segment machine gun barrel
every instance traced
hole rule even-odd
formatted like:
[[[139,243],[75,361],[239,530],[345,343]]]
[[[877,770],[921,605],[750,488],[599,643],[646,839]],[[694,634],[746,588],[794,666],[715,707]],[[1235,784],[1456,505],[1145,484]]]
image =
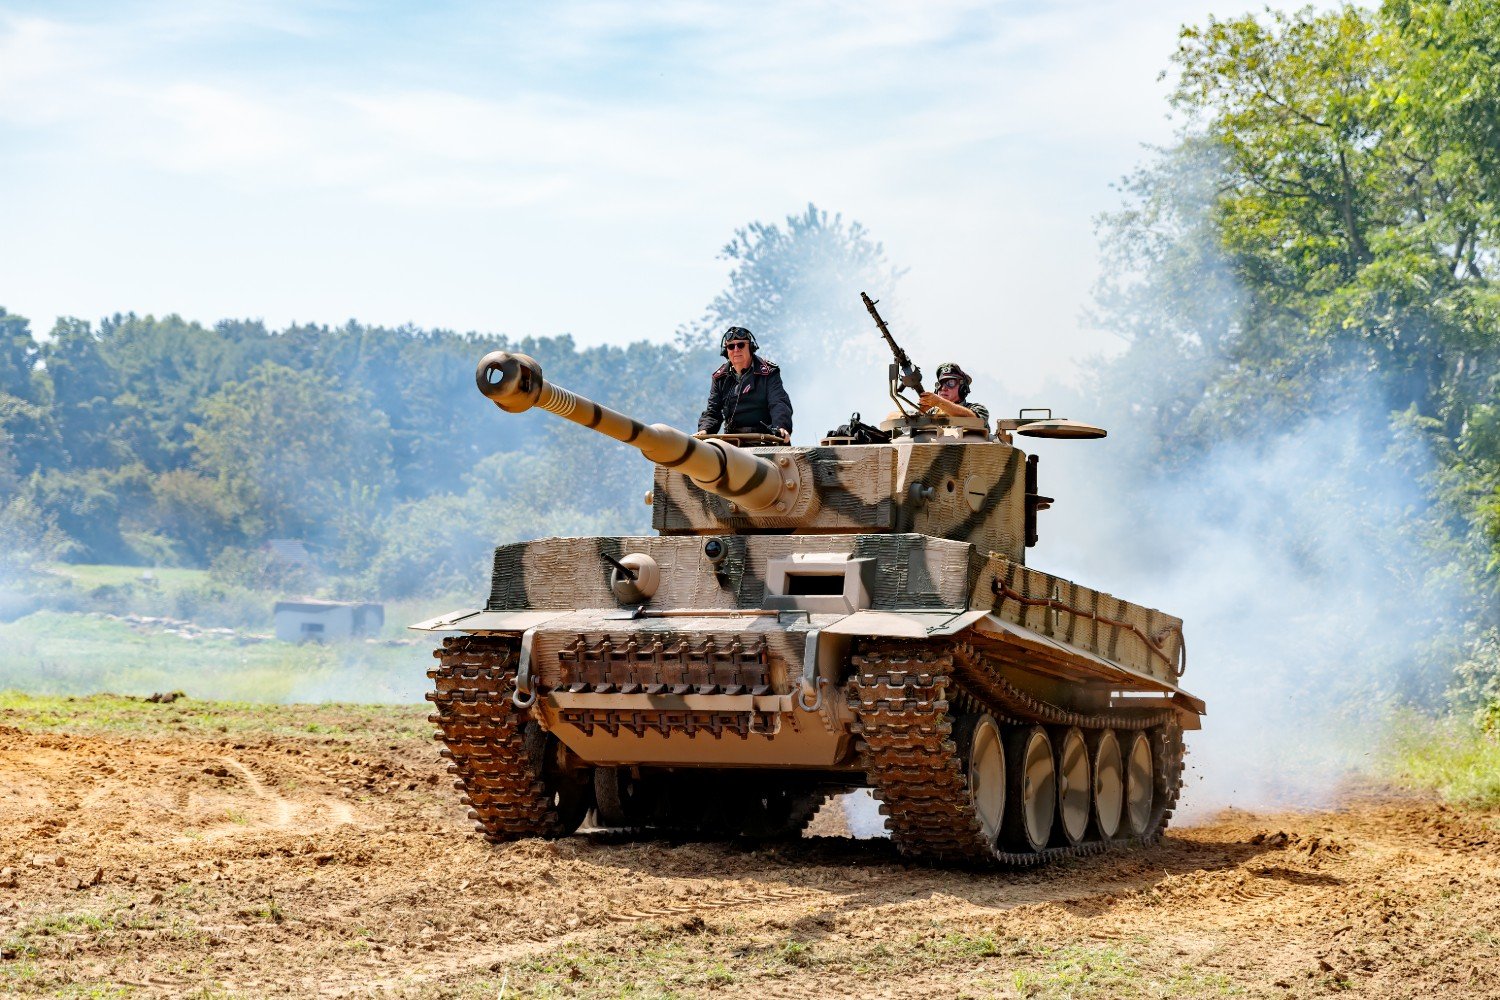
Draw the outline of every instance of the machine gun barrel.
[[[557,385],[545,382],[540,365],[528,355],[497,351],[486,355],[477,365],[476,380],[479,391],[506,412],[519,413],[536,406],[637,448],[651,462],[683,473],[703,489],[729,499],[749,513],[773,514],[787,509],[797,485],[790,474],[796,465],[773,462],[722,441],[698,439],[665,424],[647,425]]]
[[[897,396],[902,389],[911,389],[920,395],[923,391],[920,368],[915,366],[907,354],[895,341],[886,323],[876,309],[876,303],[863,290],[860,297],[877,326],[881,335],[895,358],[891,379],[893,396]]]

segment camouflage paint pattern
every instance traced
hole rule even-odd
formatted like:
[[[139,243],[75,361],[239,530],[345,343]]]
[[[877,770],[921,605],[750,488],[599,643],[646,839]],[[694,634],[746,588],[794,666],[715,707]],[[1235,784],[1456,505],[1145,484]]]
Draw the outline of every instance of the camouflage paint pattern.
[[[746,448],[693,438],[663,425],[649,426],[546,382],[533,359],[498,352],[487,356],[475,375],[482,392],[510,413],[537,406],[637,448],[655,463],[652,537],[544,538],[498,547],[486,613],[557,612],[537,622],[498,630],[525,636],[522,646],[544,723],[571,750],[589,763],[801,767],[856,772],[861,767],[850,728],[855,716],[846,693],[851,643],[862,636],[949,637],[982,654],[1015,688],[1073,711],[1109,710],[1123,691],[1138,693],[1181,715],[1182,726],[1195,729],[1203,705],[1177,687],[1184,654],[1180,619],[1026,567],[1026,455],[1007,442],[940,440],[868,445]],[[614,560],[633,555],[654,559],[661,580],[641,605],[624,605],[611,584]],[[832,614],[818,579],[859,572],[858,607]],[[705,555],[707,535],[723,543],[722,559]],[[817,690],[817,707],[801,699]]]
[[[789,458],[809,470],[801,479],[815,491],[803,509],[784,516],[755,515],[675,470],[657,465],[653,493],[653,527],[665,535],[726,533],[792,529],[809,533],[911,532],[972,544],[982,552],[996,552],[1015,562],[1025,563],[1025,455],[1011,445],[997,442],[899,444],[745,449],[770,460]]]
[[[972,544],[910,533],[885,535],[724,535],[730,555],[716,566],[706,558],[700,538],[663,536],[550,538],[498,547],[487,611],[557,609],[573,612],[548,621],[538,631],[534,651],[542,678],[556,679],[556,650],[581,634],[596,642],[606,637],[685,635],[725,642],[735,633],[765,633],[782,678],[790,661],[794,675],[803,653],[800,631],[769,615],[753,618],[692,617],[691,610],[712,612],[757,611],[767,608],[767,563],[797,553],[846,553],[876,560],[879,567],[870,596],[870,610],[977,609],[1122,666],[1175,689],[1183,642],[1180,619],[976,549]],[[600,553],[620,558],[629,553],[649,554],[661,566],[662,584],[647,607],[683,613],[675,617],[626,620],[608,617],[620,608],[610,588],[610,567]],[[806,621],[830,624],[843,615],[811,615]],[[1056,607],[1026,601],[1057,601]]]

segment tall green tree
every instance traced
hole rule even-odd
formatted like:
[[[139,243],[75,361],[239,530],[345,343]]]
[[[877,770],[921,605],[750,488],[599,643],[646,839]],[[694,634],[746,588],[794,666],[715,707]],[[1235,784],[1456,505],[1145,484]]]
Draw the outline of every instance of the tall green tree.
[[[192,427],[192,446],[198,467],[217,482],[238,518],[244,535],[253,540],[274,537],[320,538],[322,527],[363,488],[386,490],[392,481],[388,429],[384,416],[358,388],[333,387],[316,374],[265,362],[242,381],[230,383],[202,403],[199,422]]]
[[[0,432],[6,440],[6,460],[13,475],[32,471],[55,458],[58,442],[50,404],[50,386],[41,367],[42,351],[31,332],[29,321],[0,307]]]
[[[1359,413],[1371,400],[1386,415],[1365,428],[1375,444],[1417,430],[1437,457],[1438,471],[1426,484],[1434,508],[1428,524],[1437,547],[1477,595],[1470,615],[1500,621],[1500,439],[1493,410],[1500,395],[1500,170],[1500,14],[1492,0],[1402,0],[1372,11],[1354,6],[1211,20],[1181,33],[1173,105],[1184,125],[1179,140],[1126,182],[1126,206],[1101,220],[1109,274],[1100,291],[1101,316],[1127,338],[1128,350],[1102,376],[1106,393],[1148,417],[1157,458],[1182,465],[1229,439],[1252,441],[1269,429],[1319,414]],[[1369,462],[1403,462],[1410,451],[1372,449]]]
[[[102,347],[102,342],[88,322],[65,317],[57,320],[42,353],[53,396],[52,412],[63,444],[63,454],[67,467],[79,469],[116,468],[129,454],[117,432],[119,409],[115,401],[120,389]]]
[[[869,321],[857,296],[864,290],[878,298],[895,285],[902,272],[888,262],[884,248],[863,225],[809,204],[803,212],[787,216],[782,224],[754,222],[736,231],[719,256],[733,264],[725,289],[711,302],[702,318],[680,331],[679,339],[688,349],[710,348],[716,355],[719,333],[732,324],[752,329],[778,361],[814,367],[844,358],[850,345],[870,339]]]
[[[260,323],[222,324],[210,329],[172,314],[160,319],[132,314],[112,316],[100,321],[98,337],[101,353],[108,366],[112,397],[118,415],[117,440],[133,459],[158,472],[189,467],[191,437],[189,429],[199,404],[223,385],[246,378],[253,369],[269,358],[271,336]]]

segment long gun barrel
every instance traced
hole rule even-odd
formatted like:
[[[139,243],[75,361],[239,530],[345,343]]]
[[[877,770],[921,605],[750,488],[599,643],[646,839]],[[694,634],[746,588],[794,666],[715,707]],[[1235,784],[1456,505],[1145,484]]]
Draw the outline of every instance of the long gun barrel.
[[[895,341],[886,323],[876,309],[876,302],[862,291],[861,298],[896,360],[891,373],[892,394],[896,395],[903,389],[909,388],[919,394],[923,391],[920,368],[914,365],[907,354]]]
[[[645,425],[625,415],[544,380],[540,365],[528,355],[497,351],[486,355],[477,365],[476,380],[479,391],[506,412],[519,413],[536,406],[632,446],[652,462],[684,474],[705,490],[729,499],[749,513],[774,514],[791,506],[797,487],[795,463],[776,463],[721,441],[697,439],[665,424]]]

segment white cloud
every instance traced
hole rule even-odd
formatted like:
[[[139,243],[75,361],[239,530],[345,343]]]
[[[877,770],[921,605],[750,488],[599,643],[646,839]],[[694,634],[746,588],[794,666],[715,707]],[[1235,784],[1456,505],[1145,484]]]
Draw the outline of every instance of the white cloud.
[[[0,249],[0,272],[38,298],[0,303],[46,322],[54,312],[90,315],[126,308],[184,311],[205,320],[247,311],[274,322],[359,318],[543,333],[572,329],[585,341],[665,334],[707,302],[724,268],[711,257],[735,226],[796,211],[810,200],[866,223],[910,274],[900,293],[915,336],[933,347],[978,333],[976,366],[1011,379],[1018,363],[1051,368],[1104,342],[1077,327],[1094,269],[1089,217],[1114,201],[1106,185],[1138,159],[1138,142],[1166,137],[1157,75],[1174,46],[1175,16],[1126,4],[801,4],[788,1],[754,6],[683,2],[647,7],[609,3],[402,10],[388,29],[351,9],[270,3],[98,8],[92,17],[0,20],[0,139],[37,166],[10,170],[11,188],[37,207],[13,221],[14,246],[67,245],[70,267],[54,268],[34,253]],[[146,218],[155,237],[139,237],[131,258],[89,249],[104,231],[138,230]],[[422,246],[421,261],[370,252],[373,231],[386,247]],[[210,270],[196,244],[220,239],[231,259]],[[485,288],[466,289],[458,277],[483,272]],[[581,271],[600,294],[573,295]]]

